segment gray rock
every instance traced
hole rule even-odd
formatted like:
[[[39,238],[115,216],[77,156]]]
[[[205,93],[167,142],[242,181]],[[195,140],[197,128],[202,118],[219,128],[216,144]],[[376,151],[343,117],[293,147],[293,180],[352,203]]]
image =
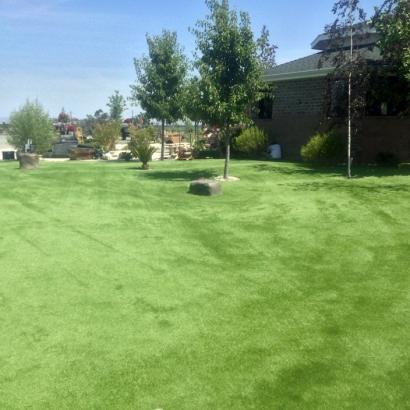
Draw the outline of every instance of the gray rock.
[[[39,161],[39,155],[38,155],[34,153],[18,153],[18,157],[20,164],[20,169],[38,169],[40,168]]]
[[[202,179],[191,182],[189,190],[190,193],[197,195],[214,196],[222,194],[221,183],[217,181],[215,181],[203,179]]]

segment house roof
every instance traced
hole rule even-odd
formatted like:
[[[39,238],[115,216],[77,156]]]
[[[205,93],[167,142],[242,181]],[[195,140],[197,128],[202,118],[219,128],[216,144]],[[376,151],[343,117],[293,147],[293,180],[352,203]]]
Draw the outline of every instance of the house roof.
[[[332,57],[336,55],[336,52],[330,53],[330,58],[322,63],[323,65],[321,69],[317,69],[319,60],[323,54],[323,51],[312,55],[279,65],[268,70],[262,75],[262,80],[268,83],[293,79],[312,78],[325,76],[335,68],[331,65]],[[375,47],[371,50],[365,49],[364,54],[366,59],[370,61],[380,61],[381,57],[379,49]]]
[[[353,25],[353,30],[354,32],[359,29],[363,32],[367,33],[367,37],[359,41],[356,39],[355,41],[357,45],[364,46],[374,44],[379,40],[380,36],[375,27],[370,26],[368,21],[364,23],[360,23]],[[311,48],[317,50],[323,51],[327,49],[330,43],[330,39],[328,34],[324,33],[316,37],[316,38],[311,44]],[[347,27],[345,34],[345,41],[344,46],[348,48],[350,45],[349,29]]]

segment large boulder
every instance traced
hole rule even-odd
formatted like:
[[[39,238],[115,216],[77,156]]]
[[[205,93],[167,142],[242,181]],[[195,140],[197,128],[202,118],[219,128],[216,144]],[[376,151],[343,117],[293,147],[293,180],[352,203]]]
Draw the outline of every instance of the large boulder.
[[[34,153],[18,153],[18,157],[20,165],[20,169],[38,169],[40,168],[39,161],[39,155]]]
[[[221,184],[219,181],[216,181],[204,179],[202,179],[191,182],[189,190],[190,193],[197,195],[214,196],[219,195],[222,193]]]

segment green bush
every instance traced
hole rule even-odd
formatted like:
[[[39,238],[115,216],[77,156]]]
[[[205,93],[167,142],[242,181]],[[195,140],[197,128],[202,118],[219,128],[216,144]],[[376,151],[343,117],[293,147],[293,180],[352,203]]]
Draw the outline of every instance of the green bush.
[[[245,126],[241,125],[237,125],[230,128],[230,154],[231,158],[233,158],[237,157],[237,155],[238,151],[236,151],[235,146],[235,142],[236,140],[242,132],[246,129]],[[220,153],[222,153],[225,157],[226,147],[225,131],[223,128],[218,135],[219,143],[219,147]]]
[[[18,150],[23,150],[28,139],[32,140],[36,153],[41,154],[48,151],[52,148],[52,143],[56,136],[54,130],[53,124],[49,117],[48,113],[44,111],[43,107],[36,99],[33,103],[29,100],[17,111],[13,111],[10,115],[10,122],[8,128],[7,142]]]
[[[152,141],[154,141],[156,137],[156,133],[155,129],[151,126],[146,127],[137,129],[136,127],[130,124],[129,127],[129,136],[131,141],[130,141],[128,145],[130,146],[134,146],[134,147],[143,145],[148,144]]]
[[[201,151],[205,149],[205,144],[207,143],[207,139],[205,138],[198,138],[195,142],[193,146],[192,152],[194,158],[201,158],[200,153]]]
[[[390,167],[398,167],[400,163],[399,159],[394,153],[390,152],[379,152],[376,157],[375,159],[375,163],[379,166]]]
[[[260,156],[261,152],[265,152],[267,148],[268,144],[268,139],[266,131],[255,126],[253,126],[244,130],[236,139],[234,143],[234,149],[243,153],[252,158]]]
[[[152,155],[157,149],[157,148],[149,146],[149,144],[144,144],[139,146],[129,147],[131,150],[133,155],[139,159],[142,163],[142,169],[149,169],[149,165],[148,163],[151,159]]]
[[[123,151],[121,153],[120,151],[119,159],[123,159],[127,162],[131,161],[131,160],[133,156],[133,154],[131,152]]]
[[[106,123],[96,123],[94,128],[92,132],[93,141],[97,143],[101,148],[105,152],[115,149],[115,141],[121,137],[121,125],[119,121],[111,121]]]
[[[324,133],[318,133],[310,138],[309,142],[301,148],[301,156],[306,160],[318,162],[325,164],[337,163],[338,161],[342,160],[346,152],[346,143],[340,133],[334,130]]]

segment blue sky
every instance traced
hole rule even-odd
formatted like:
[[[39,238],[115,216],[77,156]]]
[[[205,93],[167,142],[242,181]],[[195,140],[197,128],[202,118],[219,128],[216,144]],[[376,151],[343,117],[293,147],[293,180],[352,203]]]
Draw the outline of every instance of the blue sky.
[[[177,31],[179,44],[185,48],[185,52],[190,59],[195,46],[195,37],[187,30],[209,13],[204,0],[4,0],[0,0],[0,120],[8,117],[11,111],[19,108],[27,98],[33,100],[37,97],[51,117],[56,117],[63,107],[75,117],[82,118],[100,109],[107,111],[108,97],[118,90],[125,97],[130,95],[130,85],[136,81],[133,59],[147,54],[146,33],[153,35],[160,34],[163,29]],[[271,43],[277,45],[277,63],[279,64],[311,54],[310,44],[326,25],[335,19],[331,11],[334,0],[230,0],[230,7],[249,12],[255,37],[259,36],[262,27],[265,23],[270,32]],[[361,0],[361,5],[370,16],[375,6],[381,5],[381,0]],[[140,112],[140,107],[129,107],[125,113],[127,117]]]

